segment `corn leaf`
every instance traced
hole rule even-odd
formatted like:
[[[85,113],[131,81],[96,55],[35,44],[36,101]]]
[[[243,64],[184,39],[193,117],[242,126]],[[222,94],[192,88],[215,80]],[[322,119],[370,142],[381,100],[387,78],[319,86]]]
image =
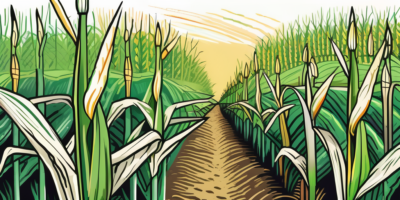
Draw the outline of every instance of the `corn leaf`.
[[[92,119],[95,110],[103,92],[107,82],[109,69],[113,53],[114,44],[114,40],[118,30],[118,26],[121,14],[121,3],[118,9],[117,9],[105,35],[96,61],[95,68],[91,77],[89,85],[85,94],[84,100],[85,110],[87,115]]]
[[[266,80],[271,91],[272,92],[278,107],[280,106],[279,99],[279,98],[276,93],[275,89],[272,83],[265,72],[263,72],[263,74]]]
[[[315,122],[317,116],[320,110],[329,90],[329,88],[336,74],[333,74],[329,76],[329,77],[321,86],[316,93],[313,99],[311,106],[312,120]]]
[[[294,91],[298,98],[302,106],[303,111],[304,125],[307,150],[307,165],[308,175],[310,198],[311,200],[315,199],[316,189],[316,163],[315,134],[312,126],[312,122],[311,115],[304,100],[300,94],[296,89],[292,88],[293,92]]]
[[[331,39],[331,44],[334,51],[343,70],[343,71],[347,77],[349,76],[347,63],[346,62],[343,55],[341,51],[337,46],[335,42],[332,40]]]
[[[161,149],[157,152],[151,156],[150,165],[150,171],[153,178],[157,173],[160,165],[163,160],[175,149],[177,145],[193,131],[205,122],[207,120],[203,120],[199,122],[198,122],[187,129],[177,134],[163,143]]]
[[[369,107],[377,77],[379,68],[382,58],[383,53],[385,48],[385,43],[384,41],[379,51],[375,57],[373,62],[372,62],[371,66],[366,75],[358,93],[356,105],[355,105],[350,117],[349,122],[349,129],[351,134],[354,135],[354,133],[358,123],[364,115]]]
[[[291,160],[291,161],[296,167],[299,171],[308,186],[307,167],[306,159],[295,150],[291,148],[287,147],[283,147],[279,152],[275,160],[276,163],[278,161],[280,157],[285,156]]]
[[[7,158],[15,154],[25,155],[29,155],[33,156],[37,155],[36,151],[30,149],[26,149],[17,147],[8,147],[4,150],[0,163],[0,172],[2,172],[4,167],[6,163]],[[20,157],[14,157],[14,161],[22,158],[22,156],[18,156]]]
[[[357,129],[356,144],[355,154],[352,174],[351,179],[349,184],[350,191],[348,191],[348,199],[353,199],[356,194],[358,190],[368,177],[368,174],[370,170],[370,161],[368,153],[367,140],[367,135],[364,121],[361,121],[358,125]]]
[[[127,108],[131,106],[134,106],[140,109],[140,110],[143,114],[145,116],[146,120],[150,127],[154,126],[153,125],[154,112],[152,108],[147,104],[137,99],[133,98],[127,98],[113,103],[107,116],[108,116],[107,121],[107,126],[110,126],[117,118],[121,116],[126,109]]]
[[[113,173],[113,194],[121,187],[124,182],[128,180],[131,176],[142,164],[145,161],[157,150],[157,147],[162,138],[158,133],[154,131],[150,131],[141,136],[128,144],[121,149],[116,152],[112,153]]]
[[[35,149],[46,166],[49,170],[53,178],[60,199],[78,199],[78,192],[77,177],[74,164],[68,153],[62,144],[60,139],[53,129],[39,111],[30,101],[18,95],[3,89],[0,89],[0,106],[12,119]]]
[[[72,108],[72,101],[70,96],[66,95],[50,95],[48,96],[44,96],[30,99],[30,101],[34,104],[46,103],[46,105],[54,104],[59,103],[63,103],[67,105]]]
[[[397,172],[400,168],[400,145],[397,145],[387,153],[383,156],[383,157],[373,168],[370,172],[365,182],[364,183],[359,189],[355,198],[356,199],[360,199],[362,196],[370,191]]]
[[[172,118],[169,124],[170,125],[178,124],[183,123],[197,121],[203,120],[203,118],[197,117],[184,117],[180,118]]]
[[[267,133],[268,131],[272,126],[277,117],[279,117],[279,115],[293,107],[295,106],[293,105],[286,105],[281,108],[277,110],[277,111],[271,119],[264,131],[264,133]]]
[[[89,200],[105,199],[109,199],[111,194],[112,186],[112,171],[111,164],[110,147],[108,129],[103,111],[101,104],[98,104],[96,109],[94,115],[92,122],[93,132],[93,141],[91,161],[90,180],[88,188],[89,188]]]
[[[335,186],[338,200],[345,200],[347,196],[346,191],[346,168],[344,156],[342,152],[342,150],[335,137],[329,132],[325,130],[318,128],[314,128],[314,130],[317,134],[324,146],[329,155],[333,172],[334,174]]]
[[[130,135],[127,141],[127,143],[131,142],[132,141],[138,137],[142,129],[144,124],[145,124],[145,121],[144,121],[137,126],[135,128]]]
[[[247,108],[252,111],[260,118],[261,118],[261,117],[257,110],[246,101],[240,101],[242,102],[237,102],[229,105],[226,109],[233,107],[233,106],[240,105],[246,108]]]
[[[177,109],[191,105],[201,103],[206,103],[210,101],[209,97],[208,99],[201,99],[197,100],[185,101],[177,103],[174,104],[170,106],[165,110],[164,117],[164,130],[167,128],[174,113],[176,109]]]
[[[77,41],[75,32],[74,31],[73,27],[60,1],[57,2],[57,0],[50,0],[51,3],[57,15],[63,26],[74,42],[76,42]]]
[[[263,119],[263,121],[271,114],[277,112],[273,109],[271,108],[269,109],[268,109],[262,112],[261,115]]]

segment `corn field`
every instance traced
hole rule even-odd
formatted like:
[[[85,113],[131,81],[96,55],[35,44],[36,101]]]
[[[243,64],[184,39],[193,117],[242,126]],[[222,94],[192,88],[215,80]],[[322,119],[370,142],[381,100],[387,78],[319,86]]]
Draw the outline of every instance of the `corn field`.
[[[166,67],[164,73],[166,77],[184,81],[188,81],[204,85],[208,93],[212,93],[211,89],[213,85],[209,80],[204,69],[205,63],[198,58],[200,51],[196,48],[198,41],[194,41],[187,37],[182,37],[177,43],[170,56],[164,61]],[[47,37],[46,47],[43,54],[44,58],[44,70],[73,70],[74,64],[69,60],[73,60],[75,56],[75,46],[66,33],[49,5],[48,8],[41,8],[39,12],[45,26]],[[153,72],[155,64],[154,40],[155,28],[155,20],[152,16],[130,10],[127,14],[132,19],[134,24],[132,28],[130,47],[130,55],[134,63],[132,69],[134,73]],[[27,71],[35,69],[38,64],[39,59],[36,53],[38,49],[37,38],[36,33],[29,31],[36,29],[34,13],[20,13],[16,12],[18,16],[20,38],[17,51],[16,51],[22,71]],[[100,46],[105,34],[108,23],[111,18],[111,13],[106,12],[102,9],[95,9],[92,13],[94,24],[87,24],[88,30],[87,36],[88,40],[88,60],[89,66],[94,66]],[[0,71],[7,71],[10,64],[9,56],[11,51],[10,42],[10,35],[5,34],[10,30],[11,26],[9,9],[5,9],[4,14],[0,15],[0,52],[1,56]],[[121,71],[124,67],[125,58],[124,23],[125,18],[122,18],[115,41],[111,70]],[[161,21],[161,26],[163,34],[167,35],[168,31],[172,35],[178,33],[165,21]],[[89,67],[89,73],[93,71],[93,67]],[[72,26],[77,27],[76,21]]]
[[[329,11],[325,14],[321,12],[289,24],[289,28],[282,27],[274,36],[265,36],[256,47],[253,59],[244,64],[239,62],[233,77],[228,83],[220,102],[222,112],[242,138],[253,148],[261,162],[273,170],[288,192],[300,199],[394,199],[399,195],[400,165],[397,161],[400,145],[400,132],[398,100],[400,94],[397,88],[399,68],[400,64],[398,44],[397,11],[380,13],[368,10],[356,11],[351,8],[350,12],[340,11]]]
[[[0,130],[0,150],[2,154],[0,164],[0,199],[36,199],[40,200],[53,199],[165,199],[167,172],[179,152],[181,143],[189,134],[206,121],[205,115],[217,103],[212,98],[212,85],[204,69],[204,64],[198,57],[197,42],[182,36],[165,21],[160,22],[151,17],[131,11],[122,13],[122,2],[117,9],[106,14],[102,9],[89,13],[89,0],[76,0],[77,22],[72,23],[65,11],[61,1],[51,0],[47,10],[42,9],[28,15],[17,12],[13,5],[0,16],[1,75],[0,82]],[[87,24],[89,16],[93,18],[93,25]]]
[[[334,61],[338,60],[333,50],[330,46],[331,40],[334,40],[338,47],[344,54],[348,54],[347,42],[348,13],[342,8],[334,8],[327,10],[321,10],[318,12],[298,19],[276,30],[274,34],[264,36],[255,47],[259,55],[258,60],[260,66],[267,74],[274,74],[273,68],[276,56],[280,56],[282,64],[282,71],[288,70],[303,64],[302,57],[304,45],[308,44],[309,50],[317,62]],[[360,63],[371,63],[373,58],[368,55],[368,38],[371,33],[374,41],[373,50],[376,53],[385,34],[386,24],[388,20],[392,35],[395,44],[400,42],[400,25],[398,24],[399,8],[389,8],[385,11],[378,11],[370,6],[364,9],[358,10],[356,15],[357,21],[358,42],[357,55],[357,61]],[[399,45],[393,45],[393,55],[399,55]]]

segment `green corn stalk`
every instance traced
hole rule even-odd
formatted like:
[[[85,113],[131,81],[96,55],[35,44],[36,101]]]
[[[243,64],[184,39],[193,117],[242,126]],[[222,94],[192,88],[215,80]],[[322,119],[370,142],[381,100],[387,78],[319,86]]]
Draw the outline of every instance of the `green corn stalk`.
[[[110,198],[112,180],[111,175],[111,163],[108,133],[106,122],[102,107],[98,101],[100,97],[105,85],[105,79],[108,73],[108,68],[111,61],[114,45],[114,41],[120,16],[121,4],[111,22],[104,41],[108,43],[103,43],[96,61],[96,71],[94,71],[91,80],[90,87],[88,87],[88,70],[87,17],[89,5],[88,0],[76,0],[76,7],[79,15],[78,36],[75,35],[74,30],[62,6],[56,0],[51,0],[52,5],[65,29],[75,43],[76,49],[73,91],[73,102],[75,129],[75,144],[76,168],[78,179],[79,198],[83,200],[100,199],[106,199]],[[89,125],[92,124],[92,131],[89,132]],[[98,174],[104,174],[99,177]]]
[[[157,23],[156,31],[155,36],[155,70],[152,85],[153,86],[152,91],[152,97],[149,104],[151,107],[155,108],[154,123],[152,129],[158,132],[162,137],[164,132],[163,127],[163,117],[164,119],[163,112],[162,97],[163,71],[163,64],[161,54],[161,50],[162,40],[161,31],[159,23]],[[151,200],[158,200],[160,193],[164,193],[163,187],[164,185],[159,188],[158,185],[159,179],[158,174],[153,177],[151,184]],[[162,175],[161,173],[160,182],[162,182],[166,179]],[[160,167],[163,168],[166,163],[164,160]],[[158,149],[161,149],[160,145]],[[152,155],[153,157],[156,155]]]
[[[391,30],[388,21],[387,22],[385,34],[386,47],[384,55],[384,68],[382,71],[382,84],[381,82],[382,92],[383,116],[384,126],[383,124],[384,134],[384,152],[386,153],[392,148],[393,138],[393,118],[392,120],[393,112],[393,105],[389,105],[389,89],[392,84],[391,79],[392,81],[391,74],[391,56],[393,49],[393,44],[392,46],[393,40]]]
[[[308,72],[308,66],[310,54],[308,47],[308,44],[306,43],[304,48],[303,51],[302,62],[303,60],[304,64],[302,72],[301,81],[302,85],[305,85],[307,70]]]
[[[38,10],[36,10],[37,28],[38,48],[39,46],[38,57],[39,63],[36,69],[37,88],[37,92],[36,96],[39,97],[44,96],[45,85],[44,84],[44,58],[43,54],[47,39],[47,35],[45,34],[41,18],[40,17]],[[45,171],[45,167],[43,162],[39,159],[39,190],[38,194],[40,200],[46,200]],[[43,103],[38,105],[38,108],[41,113],[45,116],[46,116],[45,108],[45,104]]]
[[[90,122],[90,120],[85,111],[84,102],[84,97],[88,84],[88,67],[87,30],[87,17],[89,2],[82,0],[77,0],[75,4],[79,5],[84,4],[82,8],[77,10],[79,15],[78,32],[78,37],[76,41],[76,55],[74,75],[73,94],[74,112],[76,147],[76,156],[78,179],[80,182],[79,186],[80,194],[80,198],[83,200],[89,199],[89,192],[88,184],[90,180],[90,172],[89,168],[90,164],[90,154],[88,146],[88,141],[87,134]]]
[[[12,29],[11,38],[11,47],[10,70],[12,81],[12,88],[13,92],[17,93],[18,91],[18,87],[20,76],[20,69],[18,59],[16,53],[17,46],[19,38],[19,34],[18,25],[13,7],[12,5],[10,9],[11,19],[11,31]],[[14,198],[15,200],[19,200],[20,198],[20,169],[19,162],[15,156],[14,157],[13,169],[14,173]],[[13,145],[15,146],[19,146],[20,141],[19,136],[19,131],[17,126],[14,122],[12,131],[13,137]]]
[[[349,23],[347,41],[348,39],[348,49],[350,54],[349,57],[350,58],[348,88],[348,108],[347,114],[349,119],[352,111],[355,105],[357,100],[357,96],[359,88],[359,75],[357,62],[356,58],[357,36],[357,30],[354,12],[353,7],[351,10]],[[348,175],[348,199],[352,199],[349,195],[351,194],[351,186],[350,188],[352,178],[350,172],[354,171],[353,170],[355,153],[356,143],[356,134],[351,134],[348,130],[348,157],[347,155],[348,163],[348,171],[347,169]]]
[[[125,31],[124,35],[125,47],[125,64],[124,68],[125,76],[126,97],[129,98],[131,95],[132,73],[132,69],[130,49],[130,40],[134,23],[133,24],[133,19],[132,19],[130,32],[128,29],[127,22],[127,15],[125,12]],[[125,112],[125,131],[124,144],[127,144],[132,131],[132,125],[131,108],[127,108]],[[130,190],[129,200],[135,200],[137,195],[136,196],[137,178],[137,174],[136,173],[130,178],[129,182]]]

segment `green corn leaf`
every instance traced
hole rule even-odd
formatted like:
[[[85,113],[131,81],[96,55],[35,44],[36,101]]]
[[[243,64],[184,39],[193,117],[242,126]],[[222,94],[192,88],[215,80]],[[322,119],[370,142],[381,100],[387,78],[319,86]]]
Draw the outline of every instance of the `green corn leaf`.
[[[89,188],[89,200],[104,199],[109,199],[111,194],[112,186],[112,173],[111,164],[110,147],[108,129],[106,121],[101,104],[99,103],[94,114],[94,117],[92,121],[93,133],[93,142],[91,160],[90,180],[88,188]]]
[[[364,121],[361,121],[357,127],[356,144],[354,161],[352,175],[349,185],[350,191],[348,191],[348,199],[353,199],[356,195],[358,190],[365,181],[367,179],[370,169],[370,161],[368,153],[367,140],[367,135]]]

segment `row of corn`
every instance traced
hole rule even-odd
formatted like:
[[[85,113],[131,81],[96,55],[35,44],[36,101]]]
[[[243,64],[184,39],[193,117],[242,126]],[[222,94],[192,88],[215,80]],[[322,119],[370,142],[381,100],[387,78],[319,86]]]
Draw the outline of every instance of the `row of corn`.
[[[44,30],[46,31],[47,43],[43,56],[43,65],[46,70],[71,70],[75,67],[70,61],[74,59],[75,53],[75,46],[66,32],[59,30],[63,28],[55,18],[49,4],[48,10],[42,8],[38,13],[43,17],[42,21]],[[176,47],[172,50],[171,55],[165,61],[165,65],[169,67],[165,69],[165,77],[174,79],[195,82],[207,87],[210,92],[212,85],[204,69],[204,65],[198,57],[199,52],[196,47],[196,42],[190,42],[188,37],[184,37],[177,42]],[[127,11],[127,15],[136,20],[128,22],[127,25],[132,24],[130,39],[130,55],[134,63],[132,68],[133,72],[154,72],[155,66],[154,40],[155,28],[154,19],[150,16],[138,15],[131,11]],[[21,37],[16,54],[19,58],[21,70],[28,71],[35,69],[39,63],[39,58],[37,52],[40,48],[38,44],[37,33],[29,30],[35,30],[35,18],[30,15],[26,15],[19,13],[17,20],[20,26],[19,32]],[[107,29],[107,20],[112,18],[106,14],[99,11],[90,13],[95,17],[92,24],[87,24],[88,28],[87,39],[88,37],[88,54],[89,72],[91,73],[93,69],[101,43]],[[11,63],[6,57],[10,56],[11,49],[9,44],[11,39],[5,34],[10,28],[9,17],[10,10],[4,10],[4,15],[0,16],[0,49],[1,59],[5,61],[0,63],[0,70],[6,71]],[[118,28],[118,34],[116,34],[114,50],[111,69],[121,71],[124,67],[124,61],[126,47],[124,29],[125,26],[123,22]],[[177,31],[174,28],[170,27],[166,21],[162,21],[160,25],[165,36],[169,32],[174,35]],[[125,18],[120,20],[124,22]]]
[[[281,62],[283,66],[283,71],[302,65],[302,50],[307,42],[310,53],[314,55],[315,60],[318,62],[338,60],[334,52],[330,46],[331,40],[335,41],[339,49],[344,53],[349,54],[346,37],[347,35],[346,29],[349,25],[344,12],[335,8],[324,12],[323,10],[301,19],[300,18],[289,24],[285,28],[285,25],[275,31],[275,34],[267,35],[259,41],[256,47],[259,56],[258,59],[261,68],[265,70],[268,75],[274,73],[273,64],[276,56],[282,56]],[[365,10],[360,10],[360,14],[356,23],[357,29],[358,47],[356,53],[358,63],[368,63],[372,62],[372,58],[369,53],[368,40],[373,37],[373,51],[377,52],[380,42],[384,37],[385,33],[386,19],[388,20],[392,33],[393,41],[399,42],[400,27],[397,20],[398,9],[389,9],[383,12],[378,11],[367,7]],[[399,46],[393,46],[393,51],[396,56],[399,52]],[[375,20],[371,20],[374,16]]]
[[[251,143],[262,160],[274,167],[281,178],[285,187],[289,188],[289,182],[298,182],[289,179],[300,180],[300,199],[323,199],[323,188],[317,188],[319,183],[323,184],[319,173],[325,166],[318,165],[318,161],[322,160],[319,147],[324,148],[330,162],[330,170],[333,174],[337,199],[370,199],[379,198],[390,199],[397,186],[389,186],[389,178],[399,179],[396,172],[400,167],[398,160],[400,145],[393,146],[393,98],[397,83],[392,82],[391,69],[394,41],[392,31],[388,21],[384,33],[384,38],[379,37],[374,39],[374,33],[367,37],[360,37],[360,30],[357,26],[357,19],[352,7],[349,17],[346,42],[346,54],[342,53],[335,38],[328,38],[324,36],[323,40],[329,40],[329,51],[333,52],[338,62],[337,67],[342,69],[348,80],[345,94],[347,94],[347,107],[343,112],[344,125],[347,135],[344,146],[339,141],[340,133],[328,125],[336,122],[322,122],[317,119],[330,115],[327,110],[322,108],[326,99],[333,93],[338,94],[342,89],[333,89],[329,87],[338,72],[337,68],[317,89],[314,81],[318,76],[318,70],[316,54],[312,51],[307,43],[303,46],[301,60],[304,65],[302,72],[302,86],[297,87],[287,86],[283,88],[280,79],[281,69],[287,67],[287,63],[281,62],[278,55],[274,59],[273,69],[276,77],[275,87],[270,80],[266,72],[268,68],[263,71],[264,82],[260,81],[259,59],[255,53],[251,64],[255,72],[250,73],[250,67],[246,64],[243,72],[238,72],[234,80],[229,83],[221,99],[222,109],[227,117],[232,120],[233,124],[243,135],[245,140]],[[368,120],[377,116],[368,116],[368,112],[374,92],[380,91],[381,95],[382,130],[384,150],[385,154],[375,163],[371,161],[369,148],[379,142],[379,138],[368,139],[371,127]],[[359,53],[363,51],[363,44],[367,44],[368,60],[372,61],[369,69],[364,78],[359,76],[358,64],[361,58]],[[287,124],[291,126],[300,119],[290,116],[297,111],[293,109],[296,105],[300,106],[303,120],[299,134]],[[249,85],[249,78],[254,78],[254,94],[250,95],[249,91],[253,90]],[[263,94],[260,89],[263,84],[267,84],[270,92]],[[276,120],[279,125],[279,136],[272,129]],[[299,176],[294,176],[290,170],[294,168]],[[377,84],[378,73],[381,77],[381,85]],[[306,151],[300,151],[300,144],[304,145]],[[374,190],[383,185],[383,191]],[[340,110],[340,104],[336,107],[332,109]],[[272,163],[264,157],[272,158]],[[313,40],[306,37],[303,41]],[[284,103],[290,98],[290,103]],[[341,99],[332,99],[333,102]],[[362,83],[358,82],[361,77]]]
[[[122,13],[122,2],[112,17],[107,27],[94,63],[89,62],[88,18],[89,0],[76,0],[76,8],[79,16],[77,30],[71,23],[61,3],[55,0],[50,0],[51,4],[69,39],[75,45],[72,96],[64,95],[45,96],[44,71],[44,57],[47,41],[50,39],[44,28],[39,10],[36,12],[38,59],[36,71],[36,97],[29,100],[18,94],[20,75],[20,66],[17,51],[21,37],[17,19],[12,5],[10,11],[12,24],[11,39],[10,73],[12,81],[12,91],[0,88],[0,106],[13,121],[13,147],[6,147],[0,165],[0,172],[4,169],[8,156],[13,158],[12,164],[14,176],[13,199],[26,199],[20,188],[20,155],[39,157],[39,182],[38,199],[43,200],[49,199],[47,185],[54,184],[58,199],[108,199],[124,185],[128,184],[129,190],[128,199],[136,199],[138,195],[137,190],[137,172],[142,166],[146,165],[151,183],[149,187],[151,191],[149,198],[154,200],[165,199],[167,158],[184,138],[207,120],[201,117],[193,118],[186,117],[172,118],[177,109],[196,104],[210,104],[210,99],[202,99],[178,102],[164,109],[162,93],[166,59],[170,57],[180,38],[179,33],[167,34],[164,38],[159,22],[155,29],[153,49],[155,55],[151,58],[154,65],[154,74],[152,82],[148,87],[143,100],[131,98],[134,89],[132,79],[136,62],[132,61],[131,46],[133,22],[125,12],[123,35],[124,43],[123,67],[126,98],[112,103],[108,113],[106,113],[100,100],[105,90],[110,69],[115,58],[115,42]],[[67,104],[73,111],[73,135],[65,146],[59,136],[46,117],[46,107],[51,104]],[[124,113],[124,145],[118,150],[111,152],[109,127]],[[168,127],[182,123],[190,124],[187,128],[171,137],[165,134]],[[132,128],[132,105],[140,110],[145,120]],[[20,147],[21,134],[28,140],[33,149]],[[131,27],[127,24],[131,21]],[[47,182],[51,179],[52,183]]]

